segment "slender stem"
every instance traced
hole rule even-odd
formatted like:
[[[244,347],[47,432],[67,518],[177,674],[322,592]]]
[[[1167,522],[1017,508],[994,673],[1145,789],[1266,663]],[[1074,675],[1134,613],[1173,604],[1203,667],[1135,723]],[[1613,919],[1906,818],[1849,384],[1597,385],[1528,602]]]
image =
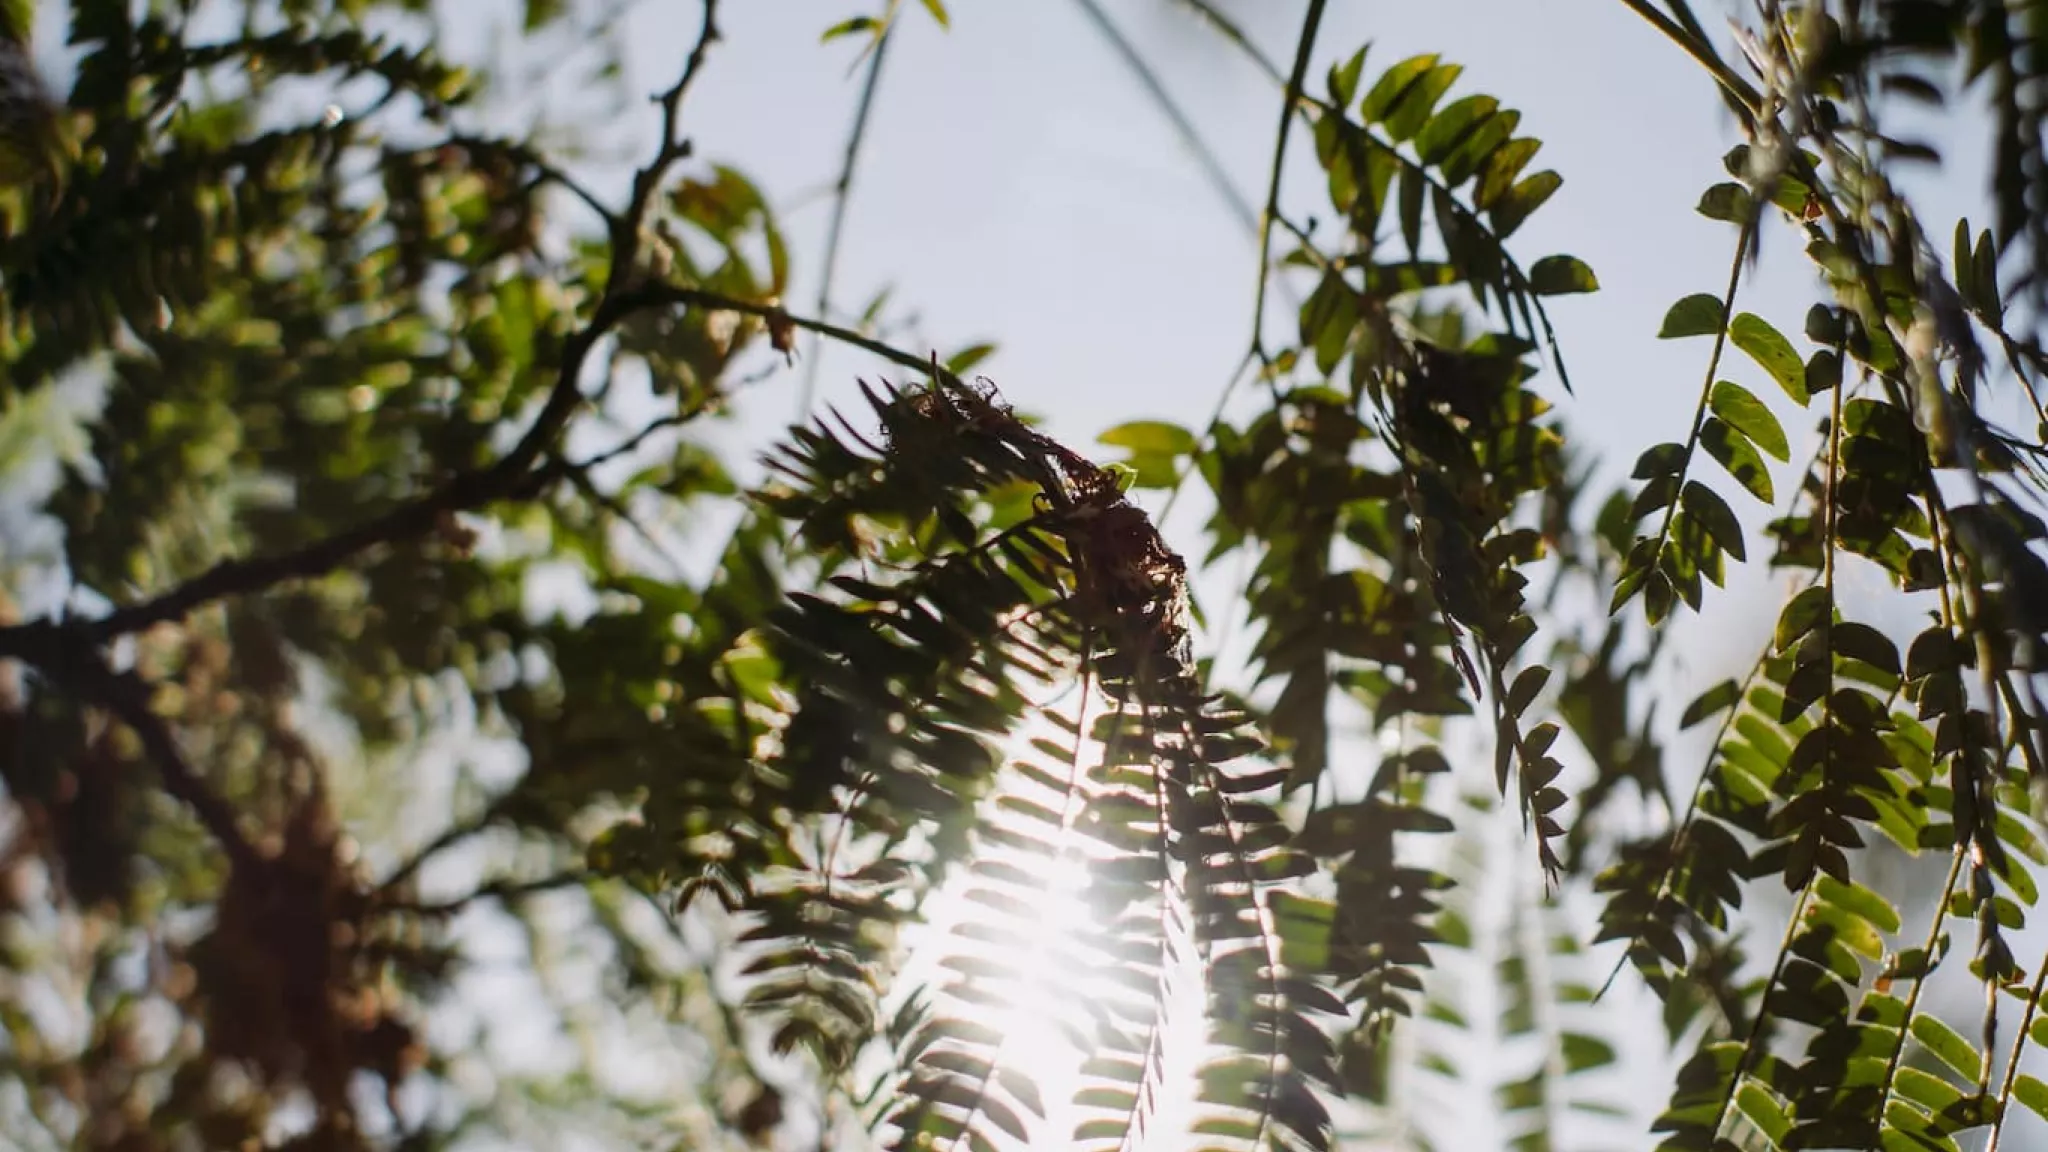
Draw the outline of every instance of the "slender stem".
[[[661,138],[654,158],[635,174],[628,208],[618,217],[613,233],[613,250],[607,292],[618,289],[636,274],[641,234],[655,193],[672,165],[690,154],[690,144],[679,135],[680,114],[683,101],[704,67],[710,45],[721,37],[716,24],[718,0],[704,0],[699,35],[676,83],[656,98],[661,110]]]
[[[1209,0],[1177,0],[1215,29],[1250,59],[1273,84],[1282,84],[1284,79],[1276,64],[1255,45],[1241,27],[1225,15]]]
[[[511,793],[496,798],[473,818],[450,825],[407,858],[376,886],[377,894],[384,895],[392,892],[415,876],[432,857],[481,832],[504,817]]]
[[[1719,322],[1683,455],[1683,461],[1661,521],[1651,565],[1657,564],[1666,545],[1685,482],[1702,433],[1719,364],[1726,347],[1728,331],[1745,260],[1755,236],[1761,204],[1752,202],[1741,230],[1720,306]]]
[[[1709,746],[1708,756],[1691,794],[1687,808],[1674,829],[1671,850],[1672,858],[1667,860],[1650,906],[1657,907],[1668,893],[1678,870],[1676,856],[1697,816],[1699,805],[1707,793],[1715,758],[1739,715],[1757,677],[1762,674],[1772,652],[1771,642],[1767,639],[1764,648],[1739,685],[1734,703],[1727,710]],[[1623,953],[1595,996],[1596,1001],[1604,996],[1629,961],[1629,954],[1642,937],[1639,931],[1630,935]]]
[[[835,342],[855,347],[895,364],[921,372],[931,372],[934,367],[931,356],[914,354],[844,327],[820,319],[794,315],[774,304],[747,300],[704,289],[674,284],[646,284],[628,296],[636,308],[677,304],[753,316],[764,320],[771,326],[782,325],[819,335]]]
[[[448,917],[458,914],[480,900],[492,900],[507,903],[530,896],[586,884],[592,880],[591,874],[580,870],[573,870],[534,879],[521,881],[507,879],[489,882],[464,895],[440,902],[415,904],[402,902],[385,904],[381,911],[404,912],[427,917]]]
[[[2013,1041],[2011,1053],[2002,1081],[1996,1110],[1983,1152],[1998,1152],[2004,1120],[2009,1111],[2012,1097],[2032,1023],[2038,1011],[2044,991],[2048,991],[2048,956],[2044,956],[2029,996]]]
[[[1279,212],[1279,199],[1283,181],[1285,157],[1296,107],[1303,94],[1306,73],[1327,0],[1310,0],[1296,47],[1295,57],[1283,96],[1265,205],[1259,222],[1258,257],[1258,278],[1253,307],[1251,349],[1254,356],[1264,363],[1263,325],[1266,297],[1270,275],[1270,248],[1273,223]]]
[[[1167,90],[1158,74],[1140,54],[1103,8],[1099,0],[1075,0],[1083,11],[1121,58],[1194,156],[1209,183],[1229,206],[1247,232],[1260,228],[1260,218],[1255,208],[1234,185],[1226,168],[1181,106]]]
[[[600,218],[609,230],[617,227],[618,215],[590,189],[561,169],[551,164],[532,148],[515,141],[458,133],[447,138],[446,143],[474,151],[497,152],[534,170],[541,182],[556,184],[570,193]]]
[[[1727,65],[1709,43],[1656,9],[1646,0],[1620,0],[1623,4],[1657,29],[1706,69],[1738,108],[1744,111],[1752,124],[1761,111],[1764,101],[1755,88]]]
[[[1801,890],[1780,945],[1772,971],[1763,989],[1756,1014],[1751,1020],[1738,1061],[1734,1068],[1710,1131],[1716,1141],[1725,1125],[1741,1084],[1753,1063],[1764,1023],[1770,1014],[1766,1006],[1769,996],[1782,978],[1791,955],[1791,949],[1806,908],[1814,890],[1814,883],[1810,880]]]
[[[888,50],[894,38],[895,20],[889,19],[877,37],[872,51],[868,54],[865,73],[852,124],[847,138],[839,174],[833,186],[833,207],[828,226],[819,291],[815,313],[821,320],[830,316],[830,305],[853,184]],[[812,341],[812,354],[807,364],[799,395],[798,420],[807,419],[815,400],[821,361],[819,349],[824,337],[819,336]]]
[[[1956,885],[1966,853],[1966,845],[1959,842],[1952,851],[1950,865],[1942,888],[1940,901],[1934,912],[1921,949],[1923,967],[1905,1001],[1898,1037],[1888,1059],[1881,1083],[1881,1095],[1877,1115],[1882,1126],[1882,1118],[1892,1099],[1897,1073],[1901,1067],[1912,1020],[1922,993],[1926,988],[1935,949],[1939,946],[1940,930],[1946,919],[1949,899]]]

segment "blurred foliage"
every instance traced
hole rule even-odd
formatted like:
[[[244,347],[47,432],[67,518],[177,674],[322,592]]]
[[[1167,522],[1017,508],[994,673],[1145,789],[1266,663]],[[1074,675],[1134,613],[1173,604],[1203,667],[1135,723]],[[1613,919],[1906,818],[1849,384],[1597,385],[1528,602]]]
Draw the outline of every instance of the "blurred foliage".
[[[1105,464],[1043,434],[968,369],[992,348],[899,349],[876,335],[881,301],[851,326],[785,310],[794,260],[769,191],[691,147],[695,80],[719,55],[714,2],[656,100],[660,134],[610,193],[543,139],[487,133],[495,77],[456,65],[424,3],[69,4],[67,91],[37,73],[25,3],[0,4],[0,990],[0,1139],[26,1148],[889,1147],[1460,1145],[1476,1113],[1518,1150],[1657,1133],[1665,1149],[1996,1146],[2020,1109],[2048,1116],[2048,1083],[2026,1072],[2048,970],[2021,942],[2048,855],[2035,814],[2048,759],[2043,370],[2042,14],[2024,0],[1758,6],[1722,50],[1682,0],[1622,2],[1714,80],[1745,136],[1696,208],[1731,231],[1726,283],[1673,302],[1656,336],[1698,341],[1705,365],[1690,423],[1643,450],[1619,492],[1566,440],[1571,391],[1547,306],[1601,284],[1575,256],[1522,254],[1517,233],[1561,188],[1519,115],[1434,53],[1382,65],[1362,49],[1315,73],[1324,0],[1311,0],[1285,71],[1213,3],[1180,0],[1275,81],[1282,113],[1261,227],[1257,315],[1273,283],[1300,289],[1286,335],[1261,327],[1209,425],[1133,419],[1104,432]],[[785,376],[800,332],[889,364],[858,409],[809,414],[766,454],[764,479],[713,445],[742,388]],[[1936,153],[1890,127],[1911,103],[1985,110],[1996,129],[1991,228],[1926,224],[1895,178]],[[1665,645],[1686,617],[1719,624],[1752,548],[1792,586],[1749,670],[1701,691]],[[1735,309],[1765,230],[1795,234],[1819,276],[1803,326]],[[609,13],[526,2],[513,22],[531,46],[604,41]],[[1293,142],[1313,148],[1323,229],[1307,226],[1280,178]],[[864,42],[870,93],[902,2],[824,30]],[[1206,513],[1191,563],[1159,527],[1183,493]],[[1671,1056],[1667,1105],[1642,1105],[1643,1051]],[[1944,874],[1924,916],[1913,904],[1916,859]],[[866,101],[834,197],[844,214]],[[1886,585],[1880,612],[1849,591],[1864,576]]]

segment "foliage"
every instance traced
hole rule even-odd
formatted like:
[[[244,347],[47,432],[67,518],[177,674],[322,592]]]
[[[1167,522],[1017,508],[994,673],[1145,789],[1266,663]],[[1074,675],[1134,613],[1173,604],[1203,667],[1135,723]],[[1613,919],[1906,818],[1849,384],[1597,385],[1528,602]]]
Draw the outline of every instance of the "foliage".
[[[26,1147],[451,1147],[480,1134],[547,1146],[569,1131],[631,1147],[876,1141],[900,1148],[1337,1146],[1353,1130],[1424,1148],[1461,1139],[1414,1100],[1477,1091],[1517,1149],[1648,1127],[1667,1149],[1994,1146],[2048,1091],[2022,1060],[2047,1034],[2048,961],[2019,949],[2047,856],[2035,813],[2048,750],[2041,304],[2048,300],[2038,14],[2018,0],[1757,6],[1726,56],[1683,1],[1622,0],[1713,79],[1745,137],[1696,208],[1731,233],[1726,282],[1672,303],[1657,336],[1698,342],[1705,365],[1689,423],[1639,452],[1629,486],[1596,498],[1548,302],[1601,284],[1575,256],[1529,256],[1517,233],[1562,187],[1516,113],[1434,53],[1370,68],[1362,48],[1316,75],[1324,0],[1311,0],[1284,73],[1213,3],[1182,1],[1273,79],[1282,109],[1259,230],[1258,319],[1274,284],[1301,291],[1289,333],[1257,329],[1227,401],[1205,427],[1133,420],[1100,437],[1122,460],[1098,463],[1035,428],[971,370],[991,349],[906,350],[835,318],[833,267],[878,79],[902,19],[952,24],[947,5],[890,3],[823,31],[859,46],[862,75],[812,316],[788,311],[793,259],[769,192],[692,149],[693,86],[720,53],[716,2],[657,100],[661,133],[615,197],[541,140],[486,133],[493,79],[456,66],[419,4],[137,5],[73,0],[68,92],[34,72],[25,5],[0,2],[0,460],[13,492],[0,616],[1,1132]],[[512,936],[547,1017],[585,1044],[689,1053],[674,1098],[639,1098],[587,1056],[550,1069],[488,1068],[448,1023],[471,1011],[483,923]],[[863,350],[889,367],[856,410],[810,412],[767,453],[764,480],[709,445],[742,387],[785,376],[801,335]],[[1901,102],[1987,109],[1996,131],[1992,228],[1926,223],[1897,178],[1934,151],[1892,129]],[[1734,610],[1713,593],[1755,560],[1792,575],[1771,639],[1744,674],[1699,691],[1671,667],[1670,628]],[[1818,275],[1803,326],[1737,309],[1763,235],[1794,236]],[[1664,1107],[1621,1107],[1625,1049],[1675,1053]],[[1312,146],[1330,230],[1301,224],[1281,180],[1291,145]],[[581,41],[604,23],[575,5],[527,3],[521,35]],[[1083,5],[1188,136],[1199,135],[1099,5]],[[1159,527],[1184,494],[1206,511],[1192,563]],[[1632,1028],[1607,995],[1661,1005],[1661,1031]],[[1916,858],[1947,871],[1927,909],[1910,900]],[[1851,592],[1861,574],[1888,588],[1877,609]],[[1936,984],[1978,990],[1971,1019]],[[1253,631],[1236,668],[1226,618]]]

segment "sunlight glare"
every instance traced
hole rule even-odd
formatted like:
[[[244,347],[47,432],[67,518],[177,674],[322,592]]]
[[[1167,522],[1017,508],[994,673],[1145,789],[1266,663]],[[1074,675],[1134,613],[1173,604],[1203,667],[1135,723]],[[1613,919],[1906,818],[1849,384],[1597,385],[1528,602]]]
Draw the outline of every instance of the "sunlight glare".
[[[1060,813],[1064,797],[1012,771],[987,805],[988,819],[998,833],[980,846],[974,864],[954,875],[930,903],[930,920],[914,942],[904,973],[904,989],[925,989],[939,1015],[971,1020],[1001,1033],[1003,1040],[995,1058],[1000,1068],[1031,1077],[1046,1104],[1044,1120],[1032,1124],[1031,1148],[1067,1149],[1081,1115],[1071,1101],[1083,1084],[1082,1066],[1096,1046],[1093,1038],[1113,1000],[1130,1004],[1131,991],[1104,974],[1103,959],[1088,947],[1116,910],[1103,908],[1091,888],[1091,862],[1106,850],[1070,827],[1053,842],[1022,849],[999,831],[1024,826],[1016,814],[1028,807]],[[1133,1148],[1177,1148],[1189,1120],[1194,1056],[1202,1047],[1203,988],[1199,967],[1185,954],[1166,979],[1165,1074],[1142,1139]],[[1043,720],[1019,736],[1018,748],[1037,735],[1060,743],[1071,737]],[[1083,765],[1098,763],[1104,751],[1095,741],[1083,741]],[[969,981],[981,1003],[967,1002],[947,989]],[[1069,766],[1043,764],[1039,765],[1067,776]],[[1043,823],[1029,830],[1042,842]]]

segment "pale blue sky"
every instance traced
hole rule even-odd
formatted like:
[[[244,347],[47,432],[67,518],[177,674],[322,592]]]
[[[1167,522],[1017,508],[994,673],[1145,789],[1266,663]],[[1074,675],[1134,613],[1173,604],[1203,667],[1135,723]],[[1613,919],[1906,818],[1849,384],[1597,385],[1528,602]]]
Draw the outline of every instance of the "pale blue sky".
[[[946,33],[910,3],[887,68],[851,212],[836,301],[844,309],[893,284],[896,305],[921,314],[923,338],[944,349],[994,338],[1002,353],[983,368],[1013,400],[1077,446],[1121,419],[1152,416],[1198,425],[1247,346],[1255,246],[1110,48],[1070,0],[957,1]],[[1734,230],[1691,211],[1703,189],[1725,178],[1720,156],[1740,139],[1703,72],[1614,0],[1446,0],[1404,3],[1332,2],[1311,73],[1318,87],[1330,63],[1372,40],[1366,75],[1425,50],[1467,66],[1457,93],[1484,91],[1525,113],[1520,130],[1546,141],[1535,165],[1559,170],[1565,186],[1512,241],[1523,262],[1566,251],[1591,263],[1605,290],[1555,302],[1552,310],[1577,396],[1550,388],[1576,441],[1606,457],[1605,476],[1619,478],[1649,442],[1684,438],[1705,365],[1705,342],[1655,339],[1664,310],[1680,296],[1723,287]],[[861,9],[845,0],[727,4],[724,45],[692,101],[700,155],[734,161],[778,197],[817,188],[833,179],[855,95],[851,43],[818,47],[815,32]],[[1262,200],[1279,102],[1272,84],[1170,0],[1105,0],[1105,5],[1190,113],[1248,201]],[[1702,685],[1750,659],[1771,625],[1782,581],[1755,567],[1741,574],[1710,630],[1681,619],[1681,677]],[[1763,264],[1737,300],[1796,337],[1818,284],[1786,229],[1766,233]],[[1982,224],[1983,131],[1968,120],[1942,133],[1955,175],[1910,179],[1937,237],[1967,210]],[[646,8],[630,43],[640,86],[658,86],[695,33],[696,4]],[[1273,0],[1223,3],[1284,68],[1306,5]],[[1669,1090],[1649,1028],[1623,1048],[1635,1072],[1616,1086],[1645,1120]],[[791,306],[810,309],[826,215],[822,199],[787,214],[800,281]],[[1285,203],[1295,218],[1327,213],[1311,149],[1298,137],[1289,159]],[[1777,406],[1796,444],[1813,419],[1792,414],[1762,374],[1732,351],[1722,370]],[[826,351],[823,398],[851,399],[853,375],[876,370],[860,355]],[[786,419],[796,381],[771,384],[751,413],[767,425]],[[1176,514],[1169,541],[1194,552],[1197,518]],[[1469,1115],[1468,1146],[1488,1147],[1500,1137],[1483,1116]],[[1648,1001],[1622,993],[1608,1008],[1647,1022]],[[1670,759],[1682,787],[1698,764],[1698,749]],[[1294,320],[1276,306],[1268,329],[1283,341]],[[1663,712],[1669,719],[1689,695],[1680,684]],[[1700,15],[1717,28],[1722,8],[1707,0]]]
[[[914,0],[906,0],[852,202],[835,301],[846,310],[893,285],[892,315],[916,312],[921,326],[894,341],[917,348],[996,340],[1002,351],[983,367],[1010,399],[1079,447],[1108,425],[1139,416],[1199,424],[1248,345],[1255,244],[1073,0],[951,0],[952,31],[940,31]],[[1565,176],[1563,189],[1512,241],[1523,262],[1568,251],[1594,267],[1604,291],[1555,301],[1551,311],[1578,394],[1569,398],[1548,384],[1576,441],[1607,456],[1606,476],[1620,477],[1643,445],[1684,436],[1705,363],[1703,343],[1656,341],[1658,322],[1673,299],[1723,285],[1734,231],[1690,211],[1737,137],[1703,73],[1616,0],[1331,0],[1311,75],[1318,90],[1330,62],[1373,40],[1367,76],[1415,52],[1437,51],[1468,69],[1455,93],[1486,91],[1523,112],[1521,131],[1546,141],[1536,162]],[[685,117],[699,157],[739,166],[784,209],[797,278],[791,309],[812,310],[828,203],[856,93],[854,39],[820,46],[818,32],[883,0],[724,0],[720,44]],[[1280,95],[1262,75],[1171,0],[1103,0],[1199,126],[1247,201],[1263,199]],[[628,20],[632,87],[651,91],[668,84],[694,40],[700,8],[689,0],[648,0]],[[1758,611],[1689,630],[1686,652],[1703,681],[1750,656],[1769,626],[1772,577],[1754,570],[1741,581]],[[1764,265],[1737,302],[1796,334],[1815,282],[1782,231],[1766,236]],[[1981,217],[1982,131],[1968,126],[1943,136],[1956,176],[1916,182],[1931,230],[1944,237],[1959,210]],[[1220,0],[1284,67],[1305,8],[1302,0]],[[730,446],[745,453],[793,412],[800,373],[766,382],[745,404]],[[1327,216],[1311,149],[1297,137],[1286,176],[1290,214]],[[821,366],[821,400],[850,400],[856,374],[878,372],[864,356],[827,348]],[[446,0],[439,9],[464,34],[500,26],[517,4]],[[652,112],[637,104],[601,135],[642,145],[653,138]],[[575,124],[576,92],[561,82],[541,90],[554,122]],[[1167,534],[1183,551],[1195,551],[1195,517],[1177,514]],[[1769,400],[1777,394],[1746,362],[1723,369]],[[1283,342],[1294,320],[1276,305],[1267,330]],[[46,59],[62,53],[53,27],[38,38]],[[1795,439],[1812,422],[1778,407]],[[1722,9],[1704,0],[1700,15],[1714,25]]]

